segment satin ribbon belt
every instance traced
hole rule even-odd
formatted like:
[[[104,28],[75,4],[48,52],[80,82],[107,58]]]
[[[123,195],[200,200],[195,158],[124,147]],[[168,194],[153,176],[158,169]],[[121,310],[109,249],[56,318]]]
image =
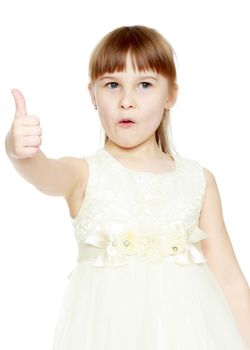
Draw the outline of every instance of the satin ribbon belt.
[[[131,228],[127,229],[122,228],[114,222],[105,229],[96,232],[92,232],[85,236],[84,240],[78,242],[79,253],[77,262],[91,259],[92,263],[91,265],[96,267],[113,266],[121,266],[133,261],[160,262],[168,260],[181,264],[198,263],[203,263],[207,261],[198,245],[199,241],[208,237],[207,234],[196,225],[187,229],[184,228],[183,221],[176,220],[169,223],[168,227],[157,233],[151,230],[139,230]]]

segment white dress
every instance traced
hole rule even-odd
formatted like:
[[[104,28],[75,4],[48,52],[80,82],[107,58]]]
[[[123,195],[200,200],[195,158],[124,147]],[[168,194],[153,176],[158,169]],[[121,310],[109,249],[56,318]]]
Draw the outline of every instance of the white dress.
[[[200,248],[200,240],[208,238],[208,234],[197,226],[205,192],[205,180],[202,167],[198,161],[175,155],[175,170],[160,174],[133,170],[123,165],[103,147],[85,158],[89,168],[89,175],[84,200],[76,218],[72,219],[79,252],[76,265],[68,277],[68,282],[59,313],[53,341],[53,350],[249,350],[239,331],[229,305]]]

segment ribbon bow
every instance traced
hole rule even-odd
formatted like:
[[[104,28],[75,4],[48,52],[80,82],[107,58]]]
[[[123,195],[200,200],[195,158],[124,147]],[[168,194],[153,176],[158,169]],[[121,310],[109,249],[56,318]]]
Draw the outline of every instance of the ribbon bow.
[[[176,221],[169,222],[168,229],[170,233],[166,235],[168,241],[169,237],[170,249],[176,251],[168,256],[168,260],[183,264],[189,264],[190,262],[195,263],[200,263],[207,262],[201,250],[197,248],[195,244],[199,241],[208,237],[207,233],[199,228],[196,224],[187,229],[184,228],[184,223],[180,220],[174,220]],[[176,246],[176,236],[179,237],[180,236],[184,238],[181,241],[182,244],[179,250]],[[177,238],[177,244],[179,240]]]
[[[127,256],[119,253],[116,247],[117,242],[116,239],[118,235],[123,233],[125,228],[124,224],[116,221],[111,222],[106,224],[103,230],[92,233],[86,237],[84,242],[87,244],[90,244],[101,249],[100,253],[96,256],[94,261],[93,266],[108,266],[106,265],[118,266],[123,265],[129,262]]]

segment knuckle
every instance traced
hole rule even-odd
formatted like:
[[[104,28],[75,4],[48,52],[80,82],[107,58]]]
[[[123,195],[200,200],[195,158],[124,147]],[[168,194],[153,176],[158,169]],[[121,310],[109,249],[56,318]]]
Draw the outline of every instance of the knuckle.
[[[35,145],[33,146],[39,146],[41,143],[41,138],[38,136],[34,136],[33,140],[34,140],[33,144]]]
[[[27,123],[27,121],[30,122],[31,125],[39,125],[40,123],[40,118],[39,120],[38,116],[34,115],[28,115],[25,120]],[[27,119],[28,117],[28,121]]]
[[[40,125],[40,120],[38,116],[33,116],[33,118],[35,125]]]
[[[42,135],[42,128],[39,126],[37,126],[35,130],[36,131],[36,135],[40,135],[38,136]]]

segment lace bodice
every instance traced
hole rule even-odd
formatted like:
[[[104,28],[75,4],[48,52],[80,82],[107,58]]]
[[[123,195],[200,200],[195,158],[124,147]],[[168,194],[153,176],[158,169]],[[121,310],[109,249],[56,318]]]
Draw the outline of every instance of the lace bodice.
[[[87,257],[87,249],[96,247],[94,263],[96,267],[111,264],[121,264],[129,262],[127,257],[138,256],[138,249],[146,236],[149,243],[149,235],[153,236],[154,242],[157,236],[158,247],[164,245],[169,248],[164,254],[170,259],[181,262],[202,262],[206,261],[199,248],[198,242],[208,235],[197,226],[205,192],[205,180],[202,167],[198,161],[175,155],[175,169],[166,173],[158,173],[137,171],[124,166],[111,155],[105,148],[100,148],[92,155],[85,157],[89,168],[89,176],[84,199],[78,214],[72,221],[75,231],[75,235],[79,248],[79,254],[78,261]],[[119,243],[118,237],[125,237],[127,240],[120,241],[130,247],[130,250],[126,249],[117,254]],[[127,232],[134,233],[128,236]]]

